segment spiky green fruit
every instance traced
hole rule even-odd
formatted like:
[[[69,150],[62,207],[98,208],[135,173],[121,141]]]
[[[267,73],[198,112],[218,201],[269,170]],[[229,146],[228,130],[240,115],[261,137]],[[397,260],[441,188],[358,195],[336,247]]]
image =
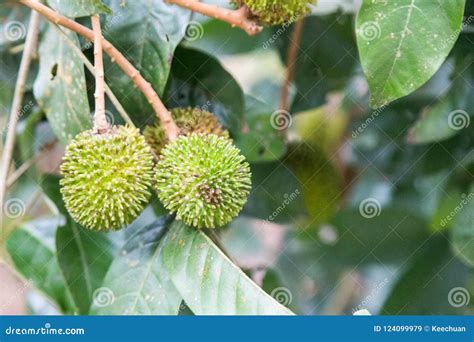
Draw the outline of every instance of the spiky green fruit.
[[[93,130],[82,132],[68,145],[61,167],[62,179],[60,183],[62,186],[61,191],[65,205],[71,216],[75,221],[87,228],[98,230],[115,230],[125,226],[133,221],[143,210],[151,195],[150,188],[153,181],[153,159],[150,148],[138,129],[128,126],[114,126],[109,133],[98,134]]]
[[[178,219],[183,221],[187,224],[199,228],[213,228],[225,225],[238,215],[246,201],[251,187],[251,178],[250,167],[238,150],[229,139],[214,135],[194,134],[187,136],[182,136],[163,148],[160,159],[155,168],[156,190],[161,201],[168,210],[175,212]]]
[[[175,108],[170,111],[176,124],[180,129],[181,134],[186,135],[190,135],[191,133],[214,134],[220,136],[228,137],[229,136],[228,132],[220,123],[216,116],[207,111],[196,108],[188,107],[184,108]],[[154,125],[145,127],[143,134],[147,142],[152,148],[156,155],[159,155],[162,149],[168,142],[167,138],[161,124],[158,123]]]
[[[315,3],[315,0],[233,0],[232,2],[239,7],[245,5],[256,18],[264,25],[278,25],[289,22],[294,22],[309,12],[309,5]]]

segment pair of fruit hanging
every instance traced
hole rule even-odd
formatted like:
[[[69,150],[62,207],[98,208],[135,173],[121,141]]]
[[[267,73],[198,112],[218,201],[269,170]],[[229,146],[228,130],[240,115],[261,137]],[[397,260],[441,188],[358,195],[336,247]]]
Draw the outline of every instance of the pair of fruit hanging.
[[[227,131],[212,113],[194,108],[176,108],[170,112],[181,134],[176,140],[168,141],[161,124],[145,127],[142,135],[137,128],[130,126],[112,126],[106,133],[93,129],[79,133],[68,146],[61,167],[61,192],[67,209],[74,220],[89,229],[109,231],[123,228],[138,217],[150,200],[151,191],[155,191],[165,208],[176,215],[176,219],[196,228],[214,228],[226,225],[242,210],[251,189],[251,176],[250,167],[233,143]],[[291,0],[233,0],[234,4],[239,7],[245,5],[259,22],[265,25],[275,25],[294,20],[307,13],[311,1]]]

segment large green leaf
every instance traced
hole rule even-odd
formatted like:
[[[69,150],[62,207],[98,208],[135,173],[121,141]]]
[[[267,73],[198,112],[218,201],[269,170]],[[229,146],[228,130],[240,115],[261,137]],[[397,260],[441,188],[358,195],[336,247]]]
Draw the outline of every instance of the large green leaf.
[[[474,267],[474,186],[472,186],[469,193],[464,195],[459,202],[446,217],[445,219],[453,220],[452,229],[453,248],[457,256],[464,262],[471,267]]]
[[[176,220],[164,238],[163,243],[163,261],[175,286],[193,313],[200,315],[292,315],[291,311],[283,306],[265,292],[254,283],[235,265],[229,259],[213,242],[210,238],[201,231],[189,227]]]
[[[16,228],[6,241],[6,248],[13,261],[16,269],[39,289],[55,302],[62,311],[71,313],[72,304],[72,300],[56,257],[55,234],[61,218],[51,218],[32,221]]]
[[[182,299],[170,280],[163,262],[161,253],[163,246],[161,239],[165,230],[171,222],[171,218],[161,217],[158,221],[135,232],[124,245],[119,256],[115,258],[106,276],[101,288],[97,291],[91,309],[91,314],[108,315],[136,314],[159,315],[177,315]]]
[[[104,26],[104,34],[125,56],[140,72],[143,76],[159,94],[163,93],[169,74],[174,51],[176,47],[183,37],[190,17],[190,12],[178,6],[168,4],[161,0],[149,0],[145,1],[127,1],[122,3],[118,1],[110,1],[110,6],[114,14],[107,17]],[[118,66],[106,58],[106,77],[109,84],[134,122],[140,126],[155,120],[155,114],[147,100]]]
[[[239,85],[230,74],[222,66],[214,57],[194,49],[177,48],[174,59],[170,79],[166,92],[165,101],[169,108],[187,106],[199,107],[203,110],[210,111],[218,117],[223,125],[233,133],[238,131],[243,122],[244,108],[244,95]]]
[[[382,309],[381,314],[396,315],[433,315],[472,314],[474,308],[469,299],[469,292],[473,292],[472,283],[472,272],[454,257],[449,249],[449,244],[446,238],[442,236],[433,236],[419,247],[412,256],[413,262],[409,264],[393,288]]]
[[[440,1],[420,0],[378,1],[364,0],[358,14],[356,26],[357,40],[362,66],[367,78],[371,92],[371,106],[379,107],[408,94],[416,90],[432,77],[447,57],[461,30],[465,0]]]
[[[105,234],[92,231],[84,228],[74,222],[69,218],[64,226],[58,228],[56,236],[56,245],[58,261],[64,275],[66,282],[80,314],[87,314],[93,299],[94,292],[100,287],[108,269],[112,261],[112,250],[111,243]]]
[[[48,4],[54,9],[60,13],[66,16],[74,18],[79,17],[90,16],[94,14],[111,14],[112,12],[107,6],[103,4],[101,0],[48,0]]]
[[[49,122],[55,134],[62,143],[67,144],[77,133],[91,128],[91,118],[87,95],[84,71],[82,62],[71,49],[62,36],[55,28],[48,24],[47,30],[41,41],[39,48],[40,64],[39,71],[34,86],[34,94],[39,104],[45,112]],[[65,30],[66,35],[78,45],[78,40],[76,34]]]

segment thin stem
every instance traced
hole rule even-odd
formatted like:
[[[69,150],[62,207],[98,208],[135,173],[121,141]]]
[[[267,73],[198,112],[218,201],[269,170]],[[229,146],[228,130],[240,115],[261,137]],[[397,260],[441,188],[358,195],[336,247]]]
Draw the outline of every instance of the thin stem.
[[[142,76],[139,72],[112,44],[102,37],[101,39],[104,51],[111,57],[112,62],[116,63],[141,91],[148,100],[162,124],[167,137],[170,141],[175,139],[179,134],[179,129],[173,120],[171,114],[166,108],[153,88]],[[61,15],[48,7],[34,0],[20,0],[20,3],[38,12],[45,18],[54,23],[65,27],[81,35],[90,41],[93,41],[94,37],[93,31],[78,23]]]
[[[304,17],[302,19],[296,22],[293,29],[290,39],[286,62],[287,68],[284,84],[281,91],[280,102],[280,109],[284,111],[289,111],[289,97],[290,87],[294,77],[295,69],[296,65],[296,61],[301,40],[304,22]]]
[[[175,4],[179,6],[204,15],[210,17],[229,23],[233,27],[239,27],[245,31],[250,36],[254,35],[262,31],[262,27],[257,24],[257,22],[249,18],[250,14],[248,9],[244,6],[236,10],[232,10],[213,5],[202,3],[196,0],[165,0],[169,3]]]
[[[92,75],[95,77],[95,71],[93,65],[82,52],[79,48],[66,34],[57,24],[51,23],[54,28],[61,34],[66,42],[81,60]],[[128,124],[134,126],[133,122],[119,101],[106,82],[104,82],[105,88],[105,92],[112,103],[117,110],[119,114],[124,120]]]
[[[100,23],[100,19],[98,15],[93,15],[91,18],[94,36],[94,61],[95,79],[96,87],[94,96],[95,98],[95,104],[94,127],[96,131],[100,133],[109,131],[112,125],[107,120],[105,112],[105,93],[104,89],[105,87],[102,48],[102,36]]]
[[[32,12],[30,19],[24,49],[19,69],[18,76],[15,87],[12,105],[9,120],[5,144],[3,152],[2,163],[0,167],[0,209],[3,210],[6,192],[6,185],[15,142],[15,135],[17,123],[21,114],[21,108],[25,90],[25,86],[31,62],[32,56],[34,55],[37,45],[39,29],[39,14]],[[0,227],[2,227],[3,219],[3,213],[0,217]]]

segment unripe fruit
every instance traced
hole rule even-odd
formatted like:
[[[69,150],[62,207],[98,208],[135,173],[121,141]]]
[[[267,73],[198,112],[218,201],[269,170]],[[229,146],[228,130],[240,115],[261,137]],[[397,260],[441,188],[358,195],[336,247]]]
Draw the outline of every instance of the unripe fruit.
[[[229,137],[228,133],[220,123],[216,116],[209,112],[195,108],[189,107],[184,108],[175,108],[171,110],[172,116],[182,135],[190,135],[191,133],[214,134],[220,136]],[[160,154],[161,150],[168,142],[164,131],[161,124],[159,123],[152,126],[148,126],[144,129],[143,134],[147,142],[152,148],[156,155]]]
[[[92,130],[80,133],[67,147],[61,168],[61,172],[64,177],[60,182],[62,186],[61,191],[65,205],[71,216],[75,221],[87,228],[97,230],[116,230],[129,224],[142,212],[151,195],[150,188],[153,178],[153,159],[150,148],[140,134],[138,129],[128,126],[114,126],[109,133],[99,134]]]
[[[167,209],[176,213],[177,219],[182,220],[187,224],[199,228],[213,228],[225,225],[238,215],[245,203],[251,187],[251,178],[250,167],[238,150],[229,139],[214,135],[193,134],[180,137],[163,148],[159,161],[156,166],[155,171],[156,188],[159,198]]]
[[[309,12],[309,5],[315,3],[315,0],[233,0],[231,1],[239,7],[245,5],[256,18],[263,24],[271,26],[272,25],[279,25],[288,22],[293,22],[295,21]]]

